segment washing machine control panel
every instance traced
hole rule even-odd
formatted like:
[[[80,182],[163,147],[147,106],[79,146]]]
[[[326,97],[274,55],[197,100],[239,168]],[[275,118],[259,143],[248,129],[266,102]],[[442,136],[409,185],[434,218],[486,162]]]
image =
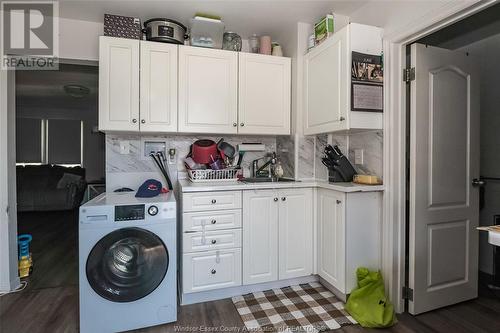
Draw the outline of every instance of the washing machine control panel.
[[[140,204],[138,205],[125,205],[115,206],[115,220],[116,222],[125,221],[140,220],[144,220],[145,216],[145,206],[144,204]]]

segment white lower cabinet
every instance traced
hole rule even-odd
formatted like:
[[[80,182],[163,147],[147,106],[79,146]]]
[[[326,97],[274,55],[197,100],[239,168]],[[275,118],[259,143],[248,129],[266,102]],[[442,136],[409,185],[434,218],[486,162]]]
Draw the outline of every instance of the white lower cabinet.
[[[260,190],[244,191],[243,196],[243,284],[250,284],[266,282],[303,276],[312,274],[313,250],[313,228],[312,189],[285,189],[281,190]]]
[[[273,281],[278,279],[278,193],[274,190],[256,190],[254,191],[244,191],[243,196],[243,284],[251,284]]]
[[[381,267],[381,213],[382,197],[381,192],[359,192],[347,193],[324,189],[319,189],[317,195],[318,228],[317,241],[318,260],[317,265],[318,275],[324,280],[344,295],[348,295],[357,284],[356,277],[356,269],[361,266],[378,271]]]
[[[223,288],[241,285],[241,249],[235,249],[210,251],[195,253],[188,253],[183,255],[183,291],[187,293]]]
[[[284,189],[279,192],[279,235],[278,239],[279,247],[279,279],[284,279],[293,278],[310,275],[313,271],[313,189]]]

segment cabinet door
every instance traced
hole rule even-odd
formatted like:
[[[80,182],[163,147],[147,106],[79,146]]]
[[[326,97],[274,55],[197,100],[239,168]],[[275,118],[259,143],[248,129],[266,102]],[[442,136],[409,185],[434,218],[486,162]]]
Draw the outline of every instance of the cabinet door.
[[[140,41],[140,129],[143,132],[177,132],[177,57],[178,45],[154,42]]]
[[[237,133],[237,109],[238,61],[237,52],[183,46],[179,46],[179,132],[186,132],[209,133],[226,134]]]
[[[346,293],[345,286],[345,193],[328,190],[318,189],[318,275],[336,288],[342,293]]]
[[[99,40],[99,127],[101,131],[107,130],[114,131],[139,131],[139,40],[101,36]]]
[[[290,134],[291,98],[291,62],[290,58],[263,55],[246,53],[239,53],[239,108],[238,113],[239,127],[238,132],[244,134],[272,134],[283,135]]]
[[[312,274],[313,262],[313,224],[312,189],[287,189],[279,191],[279,274],[279,279],[286,279],[304,276]]]
[[[348,37],[348,26],[333,35],[319,46],[315,48],[305,57],[304,68],[304,106],[305,118],[304,131],[306,135],[324,133],[335,131],[348,129],[348,104],[350,77],[350,73]]]
[[[251,284],[278,280],[278,199],[276,191],[272,190],[260,190],[256,191],[244,191],[243,198],[243,284]]]

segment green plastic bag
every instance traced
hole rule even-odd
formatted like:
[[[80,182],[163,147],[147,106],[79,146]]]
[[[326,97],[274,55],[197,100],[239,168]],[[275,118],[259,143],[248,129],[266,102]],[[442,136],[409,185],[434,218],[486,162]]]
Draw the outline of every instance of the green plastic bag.
[[[358,285],[351,293],[347,301],[345,308],[349,313],[362,327],[375,328],[389,327],[395,324],[397,320],[395,315],[393,306],[390,301],[386,298],[383,280],[380,272],[370,271],[367,268],[361,267],[356,270]]]

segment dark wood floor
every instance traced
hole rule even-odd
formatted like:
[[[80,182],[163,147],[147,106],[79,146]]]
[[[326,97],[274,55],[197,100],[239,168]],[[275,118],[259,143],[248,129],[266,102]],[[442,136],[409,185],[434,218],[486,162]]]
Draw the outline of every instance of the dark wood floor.
[[[33,234],[32,250],[35,264],[33,275],[28,281],[28,286],[24,291],[0,297],[0,333],[78,332],[78,284],[77,231],[77,212],[68,213],[41,213],[20,215],[19,231]],[[399,322],[393,328],[381,330],[367,330],[355,325],[334,331],[339,333],[348,332],[396,332],[400,333],[427,332],[459,333],[464,332],[500,332],[500,299],[485,287],[480,286],[480,298],[414,317],[408,314],[398,315]],[[135,332],[235,332],[242,331],[244,326],[230,299],[180,307],[177,323],[139,330]]]

